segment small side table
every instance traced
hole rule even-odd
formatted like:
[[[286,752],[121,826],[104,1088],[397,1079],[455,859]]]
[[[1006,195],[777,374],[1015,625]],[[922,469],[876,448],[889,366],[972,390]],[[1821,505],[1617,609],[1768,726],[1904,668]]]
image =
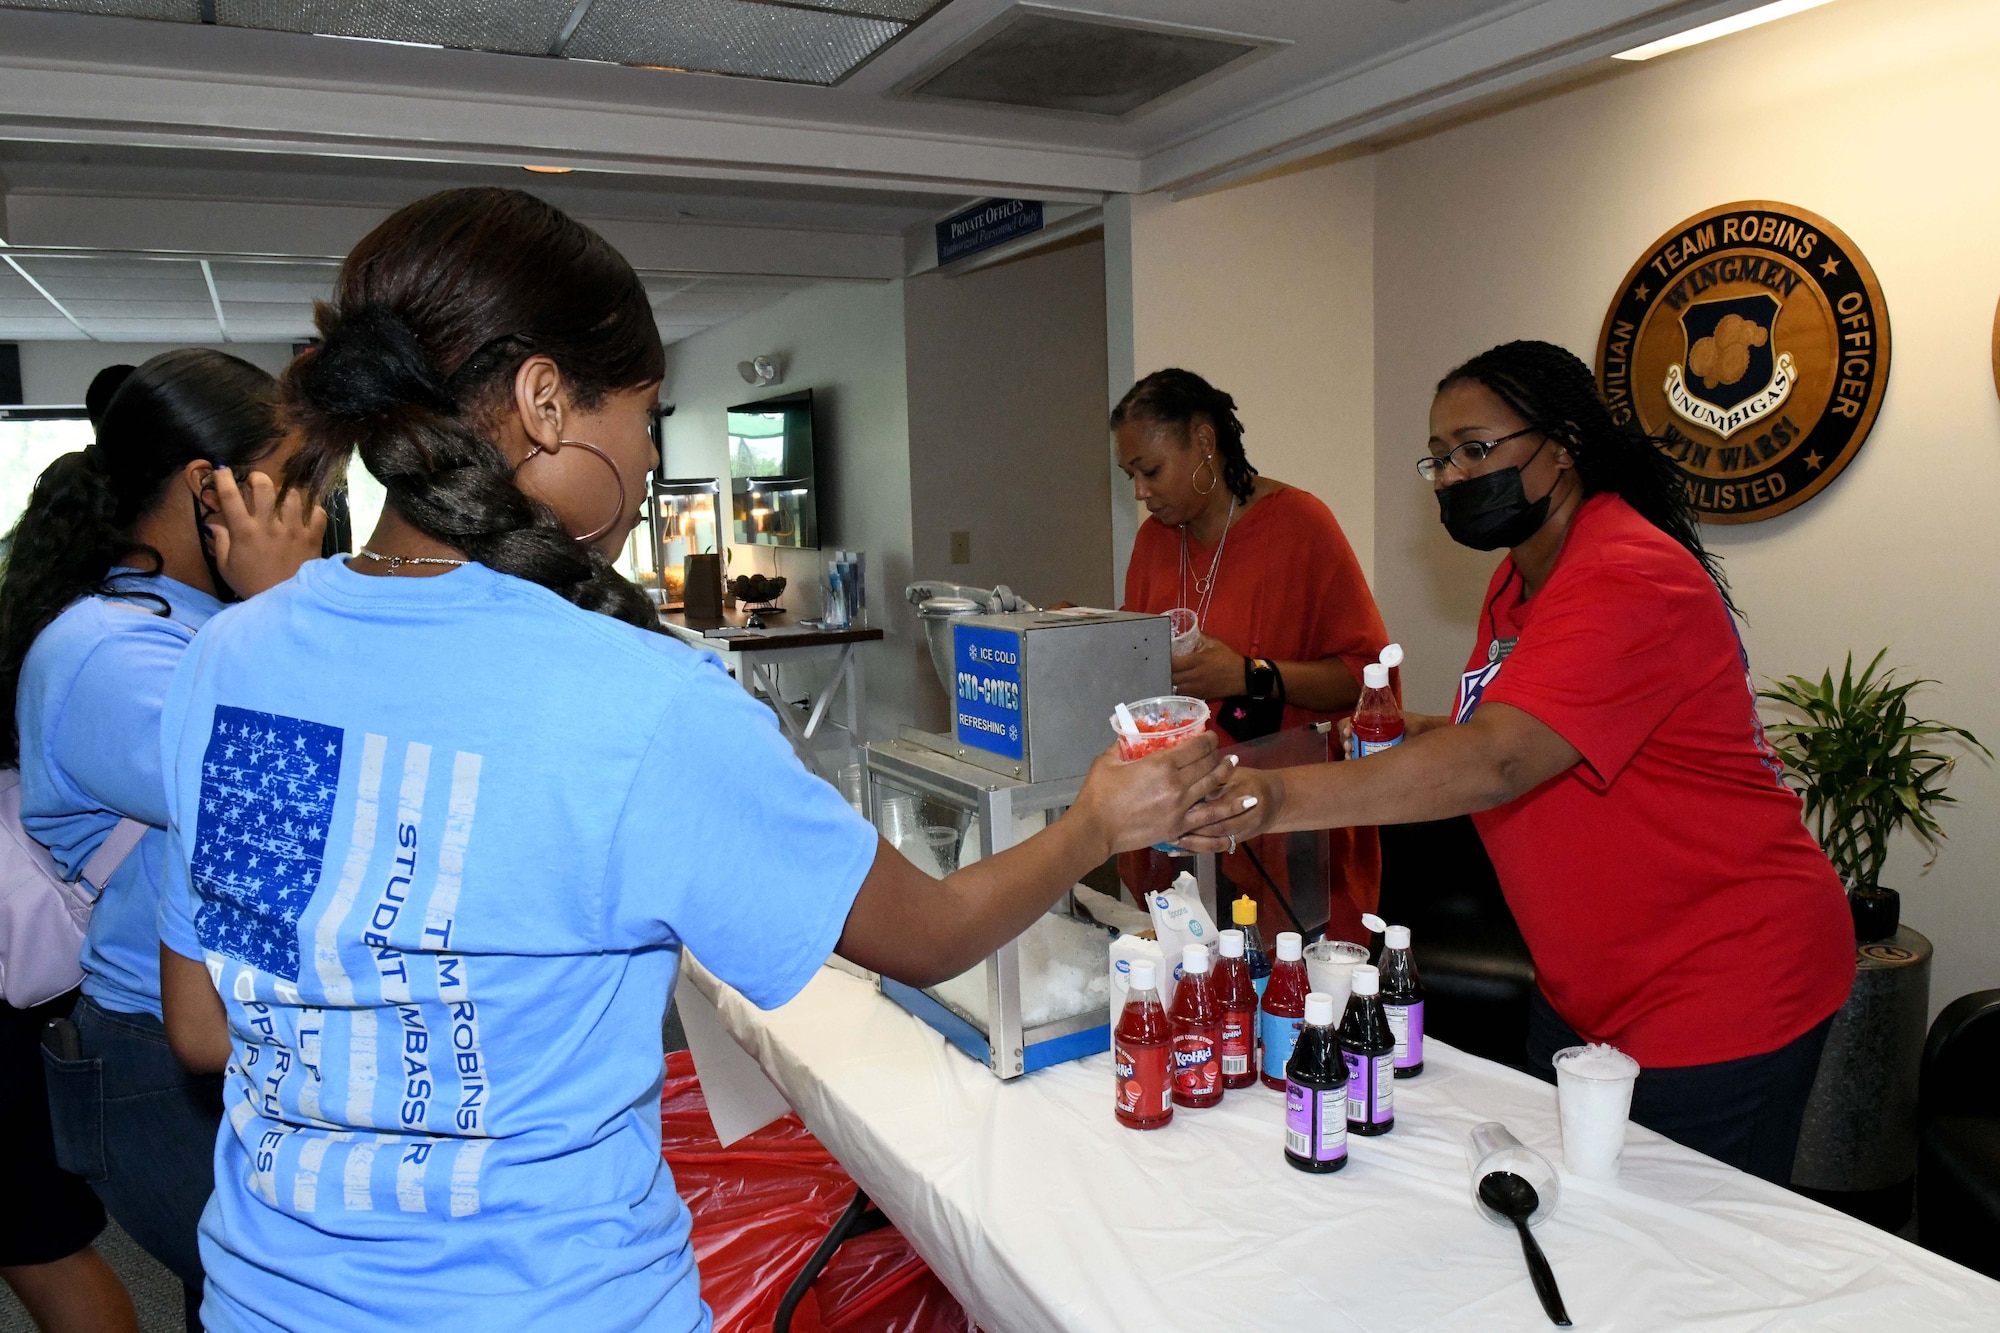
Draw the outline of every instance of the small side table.
[[[1927,1027],[1932,944],[1925,936],[1905,926],[1889,939],[1857,946],[1857,975],[1849,999],[1834,1018],[1808,1105],[1793,1169],[1792,1184],[1802,1192],[1865,1221],[1894,1230],[1909,1220],[1917,1158],[1917,1084]]]
[[[761,691],[771,701],[780,725],[807,768],[814,768],[814,742],[836,697],[845,695],[841,722],[856,747],[866,742],[866,697],[861,645],[885,638],[881,628],[834,630],[785,625],[750,630],[746,613],[735,611],[718,620],[692,619],[682,612],[666,612],[660,617],[663,628],[691,646],[720,656],[753,698]],[[835,663],[833,676],[818,694],[803,722],[785,702],[778,688],[778,667],[816,660],[831,660]],[[710,637],[711,630],[728,631],[720,637]]]

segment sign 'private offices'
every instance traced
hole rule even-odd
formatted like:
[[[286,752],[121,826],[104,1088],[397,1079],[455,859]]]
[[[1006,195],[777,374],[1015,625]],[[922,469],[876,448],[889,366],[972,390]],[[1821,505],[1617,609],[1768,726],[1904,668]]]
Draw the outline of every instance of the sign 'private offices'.
[[[1873,425],[1887,384],[1890,350],[1888,316],[1875,274],[1850,240],[1823,218],[1788,205],[1749,200],[1723,206],[1688,219],[1656,241],[1632,268],[1606,316],[1596,355],[1599,383],[1616,421],[1633,422],[1657,440],[1682,473],[1693,506],[1704,522],[1743,523],[1781,514],[1813,497],[1853,460]]]

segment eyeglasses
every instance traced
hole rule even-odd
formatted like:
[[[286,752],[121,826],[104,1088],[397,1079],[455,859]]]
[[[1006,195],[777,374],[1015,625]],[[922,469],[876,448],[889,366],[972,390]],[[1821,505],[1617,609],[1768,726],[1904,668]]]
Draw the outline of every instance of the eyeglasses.
[[[1513,439],[1536,432],[1539,428],[1532,426],[1489,441],[1469,440],[1458,445],[1443,455],[1427,454],[1416,463],[1417,471],[1424,481],[1434,483],[1448,467],[1456,466],[1463,470],[1486,459],[1499,446]]]

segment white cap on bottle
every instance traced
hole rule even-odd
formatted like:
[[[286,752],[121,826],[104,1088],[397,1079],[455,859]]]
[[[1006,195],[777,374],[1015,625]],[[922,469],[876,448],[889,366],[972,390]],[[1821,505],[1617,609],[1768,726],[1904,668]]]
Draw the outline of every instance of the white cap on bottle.
[[[1138,959],[1130,963],[1128,991],[1150,990],[1156,987],[1155,965],[1151,959]]]
[[[1392,643],[1385,647],[1379,656],[1379,662],[1386,668],[1394,668],[1400,666],[1404,659],[1404,651],[1400,644]]]
[[[1244,956],[1245,948],[1244,933],[1238,929],[1230,929],[1219,932],[1219,954],[1225,958],[1240,958]]]
[[[1302,959],[1303,940],[1301,935],[1295,932],[1280,932],[1276,938],[1276,958],[1281,961],[1298,961]]]
[[[1209,969],[1209,958],[1206,946],[1199,944],[1189,944],[1183,948],[1182,963],[1183,974],[1192,975],[1206,974]]]
[[[1406,949],[1410,947],[1411,937],[1411,932],[1409,927],[1401,925],[1390,925],[1385,931],[1385,947],[1389,949]]]
[[[1330,1026],[1334,1021],[1334,1002],[1330,995],[1319,992],[1312,992],[1306,997],[1304,1005],[1304,1022],[1309,1025],[1322,1026]]]
[[[1353,969],[1351,986],[1353,995],[1370,995],[1379,994],[1379,970],[1373,966],[1362,964]]]
[[[1388,667],[1379,663],[1372,663],[1364,665],[1363,678],[1364,687],[1368,689],[1387,689],[1389,682]]]

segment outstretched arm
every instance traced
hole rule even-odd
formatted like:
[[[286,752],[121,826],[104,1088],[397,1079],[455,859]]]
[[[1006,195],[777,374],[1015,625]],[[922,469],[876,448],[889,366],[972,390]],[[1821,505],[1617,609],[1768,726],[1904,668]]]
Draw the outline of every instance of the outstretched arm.
[[[959,974],[1023,931],[1078,879],[1112,854],[1176,837],[1190,821],[1190,807],[1218,790],[1232,766],[1216,757],[1213,735],[1130,763],[1108,751],[1095,762],[1076,803],[1053,825],[1017,846],[936,881],[879,839],[875,860],[848,915],[836,952],[856,964],[914,986],[928,986]]]
[[[1551,728],[1524,711],[1498,702],[1484,705],[1464,725],[1436,727],[1366,759],[1277,770],[1238,769],[1219,798],[1194,814],[1210,818],[1181,843],[1202,850],[1222,850],[1231,836],[1239,839],[1267,832],[1405,823],[1439,819],[1490,809],[1517,798],[1582,761],[1578,750]]]

